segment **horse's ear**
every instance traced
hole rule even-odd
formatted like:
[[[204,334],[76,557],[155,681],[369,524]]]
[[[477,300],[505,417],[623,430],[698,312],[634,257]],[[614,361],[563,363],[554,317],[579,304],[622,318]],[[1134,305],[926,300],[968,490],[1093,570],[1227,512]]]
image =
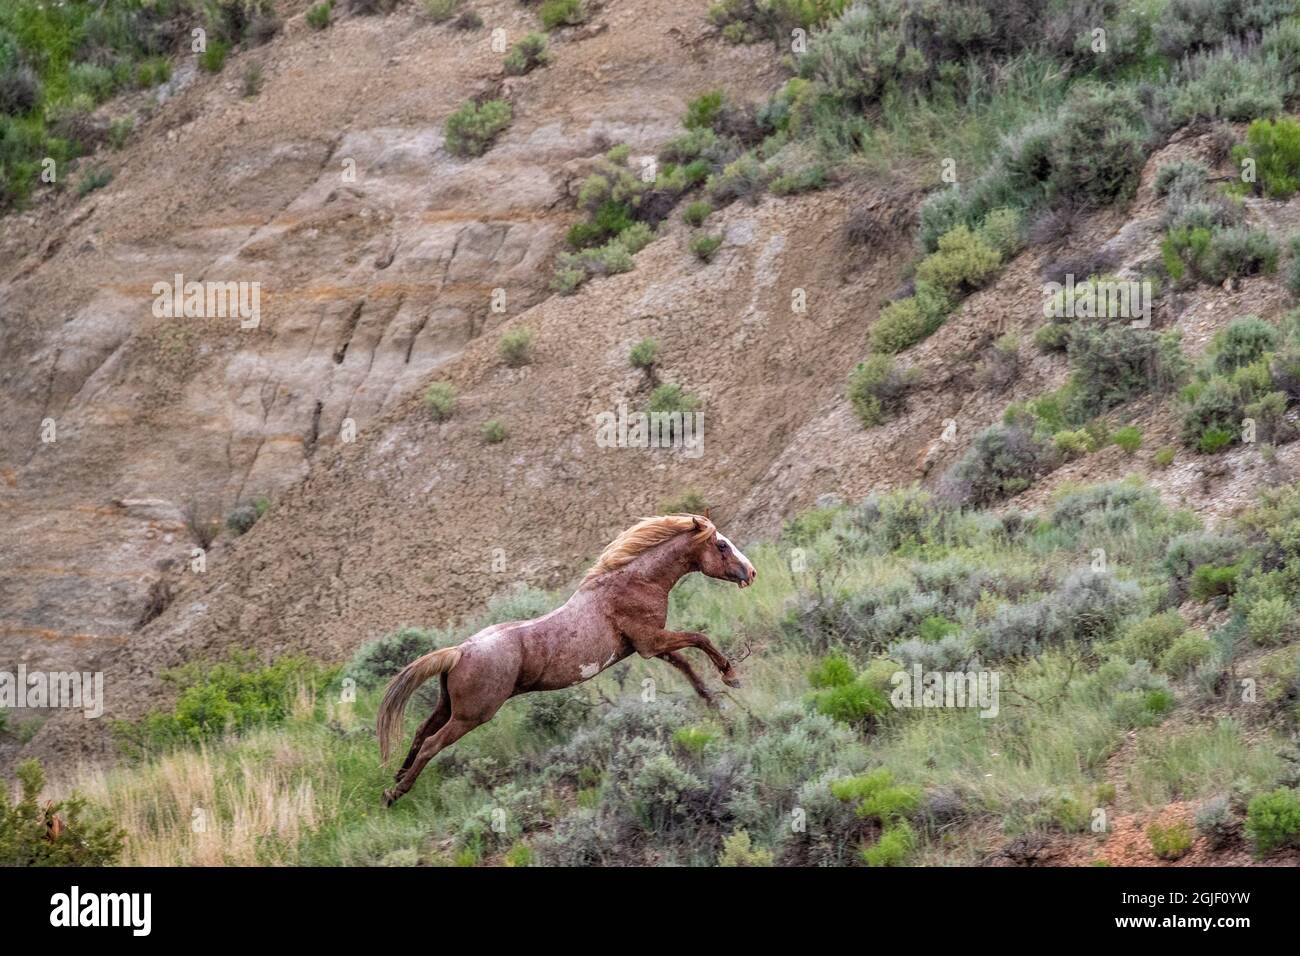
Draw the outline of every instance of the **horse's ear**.
[[[697,515],[693,515],[693,526],[696,531],[704,530],[708,524],[712,524],[706,509],[703,517]]]

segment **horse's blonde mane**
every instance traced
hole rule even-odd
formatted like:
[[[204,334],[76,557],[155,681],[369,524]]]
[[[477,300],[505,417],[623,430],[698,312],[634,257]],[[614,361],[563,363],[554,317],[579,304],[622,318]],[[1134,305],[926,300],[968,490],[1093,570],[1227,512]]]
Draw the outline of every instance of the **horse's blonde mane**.
[[[707,517],[689,514],[671,514],[644,518],[624,531],[608,545],[583,579],[583,585],[602,575],[625,566],[640,554],[682,533],[695,530],[698,522],[697,540],[703,540],[714,533],[714,525]]]

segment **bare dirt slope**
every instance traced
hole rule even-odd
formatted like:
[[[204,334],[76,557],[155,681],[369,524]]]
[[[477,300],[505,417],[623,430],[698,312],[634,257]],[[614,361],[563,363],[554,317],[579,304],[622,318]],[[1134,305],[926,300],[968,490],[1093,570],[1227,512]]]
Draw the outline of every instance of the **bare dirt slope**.
[[[361,433],[467,344],[545,295],[550,260],[573,214],[570,196],[589,159],[619,141],[647,151],[677,131],[686,100],[725,75],[743,95],[755,96],[771,85],[772,58],[757,50],[719,48],[707,59],[691,45],[706,29],[701,4],[644,4],[612,3],[589,27],[556,34],[552,67],[521,79],[505,78],[487,29],[465,33],[431,25],[408,11],[388,17],[350,17],[316,33],[290,4],[284,32],[268,45],[233,57],[217,78],[181,61],[162,105],[151,113],[126,151],[99,157],[115,172],[112,184],[78,202],[70,193],[5,221],[0,256],[0,378],[7,401],[0,439],[0,502],[7,534],[0,565],[0,647],[5,655],[81,667],[130,641],[158,571],[189,556],[185,509],[220,518],[236,504],[299,482],[352,418]],[[152,285],[180,274],[187,279],[262,283],[262,326],[246,331],[235,320],[155,318]],[[517,121],[487,157],[463,162],[442,149],[442,123],[462,101],[493,91],[511,100]],[[536,26],[531,12],[505,1],[478,5],[486,21],[515,39]],[[243,98],[238,77],[255,60],[263,68],[264,88],[256,98]],[[492,290],[504,291],[505,314],[489,312]],[[45,419],[55,422],[56,442],[39,440]]]

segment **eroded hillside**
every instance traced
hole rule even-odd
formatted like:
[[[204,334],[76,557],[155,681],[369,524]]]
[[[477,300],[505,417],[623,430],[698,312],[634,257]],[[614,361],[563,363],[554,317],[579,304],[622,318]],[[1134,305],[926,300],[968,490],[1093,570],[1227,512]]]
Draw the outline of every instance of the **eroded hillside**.
[[[570,196],[589,161],[617,142],[650,151],[677,129],[685,102],[722,69],[749,96],[764,91],[771,58],[741,47],[705,59],[695,46],[705,29],[698,10],[662,3],[651,32],[630,4],[611,4],[594,24],[556,37],[552,68],[525,78],[505,77],[487,30],[465,33],[429,23],[410,10],[390,17],[342,18],[327,34],[308,29],[300,5],[288,5],[284,31],[269,43],[231,58],[233,64],[260,63],[264,85],[256,99],[242,96],[234,68],[214,78],[182,59],[153,111],[138,96],[104,109],[141,112],[139,135],[111,158],[112,185],[80,201],[66,194],[4,221],[4,282],[0,288],[6,405],[2,450],[6,546],[0,562],[0,626],[5,654],[33,665],[99,667],[133,641],[157,580],[187,561],[195,541],[186,520],[221,522],[234,506],[289,489],[335,452],[345,420],[352,420],[363,444],[377,436],[380,420],[469,344],[545,297],[551,259],[573,214]],[[156,317],[153,286],[178,274],[189,280],[261,283],[261,326],[245,330],[233,319]],[[458,104],[489,90],[510,100],[518,119],[489,155],[466,162],[442,148],[442,123]],[[531,15],[510,2],[483,6],[483,15],[515,38],[531,27]],[[56,423],[56,442],[40,441],[46,419]]]
[[[917,376],[899,413],[883,424],[864,429],[844,395],[879,309],[898,294],[917,258],[914,220],[932,171],[844,175],[827,191],[730,205],[709,220],[723,245],[707,263],[689,251],[690,231],[674,216],[625,274],[593,279],[570,297],[547,288],[584,177],[613,145],[652,155],[679,132],[687,102],[712,86],[739,102],[761,101],[785,76],[769,48],[726,44],[698,5],[614,0],[583,25],[552,34],[552,64],[522,77],[505,76],[486,30],[462,33],[409,13],[340,19],[326,34],[309,29],[297,4],[272,42],[231,57],[261,63],[266,83],[257,97],[243,97],[232,71],[210,77],[183,63],[127,148],[110,156],[113,183],[79,201],[65,195],[5,221],[1,379],[9,403],[1,445],[6,546],[0,560],[0,652],[30,665],[106,670],[111,715],[134,716],[155,699],[164,668],[242,647],[271,658],[292,650],[334,660],[394,628],[456,620],[519,584],[561,588],[630,520],[695,491],[739,541],[767,535],[826,494],[849,500],[919,481],[931,485],[1010,404],[1059,386],[1069,373],[1066,357],[1034,350],[1028,336],[1042,323],[1043,267],[1102,247],[1121,276],[1147,275],[1162,240],[1156,170],[1190,156],[1231,172],[1194,129],[1146,158],[1137,197],[1117,208],[1078,215],[1070,233],[1019,252],[991,282],[963,299],[939,330],[906,353]],[[1147,436],[1135,458],[1112,446],[1059,467],[1010,504],[1034,506],[1064,482],[1145,474],[1167,499],[1216,518],[1232,512],[1297,463],[1294,442],[1267,463],[1250,446],[1157,469],[1152,456],[1178,432],[1170,397],[1145,397],[1124,412]],[[662,344],[657,375],[700,398],[705,416],[704,454],[597,446],[596,415],[646,403],[648,379],[628,363],[629,348],[648,336]],[[1280,314],[1288,297],[1278,277],[1263,275],[1161,297],[1154,325],[1179,329],[1193,358],[1234,317]],[[261,326],[241,330],[236,320],[154,317],[152,286],[182,276],[262,283]],[[510,102],[514,122],[481,158],[456,158],[445,148],[443,122],[464,100],[491,95]],[[246,535],[217,537],[202,575],[188,570],[194,525],[265,495],[272,505]],[[103,750],[107,737],[70,718],[54,718],[25,748],[37,753]],[[1016,375],[1004,382],[980,374],[995,338],[1021,332]],[[1298,218],[1295,205],[1250,199],[1246,213],[1261,229],[1289,233]],[[534,361],[518,369],[501,362],[498,336],[513,326],[534,330]],[[477,5],[484,20],[515,35],[532,28],[528,9],[501,2]],[[455,415],[437,422],[421,397],[432,380],[451,381],[459,396]],[[851,242],[851,223],[865,211],[880,228],[868,243]],[[483,441],[489,419],[505,424],[504,442]],[[56,422],[57,442],[39,441],[44,419]],[[357,440],[339,440],[349,418]]]

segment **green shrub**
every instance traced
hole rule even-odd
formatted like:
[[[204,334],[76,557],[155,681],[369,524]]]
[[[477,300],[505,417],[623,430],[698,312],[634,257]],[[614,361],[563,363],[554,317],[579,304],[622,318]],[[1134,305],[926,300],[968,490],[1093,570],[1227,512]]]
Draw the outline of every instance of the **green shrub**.
[[[506,55],[503,65],[507,75],[524,75],[539,67],[547,65],[550,61],[547,36],[539,33],[529,33],[514,44]]]
[[[848,0],[752,0],[720,0],[711,5],[708,12],[710,20],[722,29],[723,37],[734,44],[754,43],[764,40],[778,41],[788,39],[791,30],[795,28],[809,30],[839,15],[847,5]]]
[[[1285,596],[1279,595],[1258,600],[1250,608],[1246,617],[1247,633],[1254,644],[1264,646],[1276,645],[1287,641],[1294,632],[1295,614],[1290,603]]]
[[[941,237],[964,222],[966,207],[959,187],[953,187],[933,193],[920,205],[918,239],[923,252],[932,253],[936,251]]]
[[[499,353],[503,361],[511,368],[518,368],[532,363],[533,359],[534,332],[530,329],[522,326],[511,329],[501,336],[499,343]]]
[[[710,262],[722,243],[722,237],[717,235],[709,235],[705,234],[694,237],[690,242],[689,246],[691,251],[701,262]]]
[[[1293,297],[1300,298],[1300,234],[1290,236],[1288,242],[1289,262],[1286,277],[1286,287]]]
[[[1074,87],[1061,111],[1059,135],[1053,138],[1048,188],[1051,196],[1083,204],[1100,206],[1127,200],[1134,194],[1146,154],[1143,109],[1133,88],[1124,86],[1102,87],[1084,84]]]
[[[686,205],[683,211],[683,220],[692,227],[700,227],[713,210],[712,204],[705,200],[697,200]]]
[[[1041,350],[1049,353],[1065,351],[1068,346],[1069,332],[1067,324],[1055,322],[1049,322],[1036,330],[1033,337],[1035,345]]]
[[[723,839],[723,849],[716,864],[721,867],[769,867],[773,865],[773,855],[771,851],[758,847],[752,846],[749,834],[744,830],[738,830]]]
[[[1001,266],[1002,258],[998,251],[965,225],[958,225],[938,239],[938,249],[919,264],[916,272],[918,283],[927,283],[950,294],[958,294],[978,288]]]
[[[488,444],[497,444],[503,442],[506,438],[508,433],[505,425],[498,419],[490,419],[483,424],[481,431],[484,442]]]
[[[635,344],[629,354],[630,364],[648,374],[652,373],[657,364],[659,353],[659,343],[652,338],[646,338]]]
[[[856,682],[823,688],[812,695],[812,705],[815,711],[842,723],[853,725],[863,724],[875,720],[887,713],[890,705],[884,694],[862,682]]]
[[[30,66],[18,62],[15,58],[6,63],[0,63],[0,114],[7,114],[13,116],[21,116],[30,112],[40,103],[42,95],[42,85],[37,74]]]
[[[1153,851],[1158,858],[1166,860],[1176,860],[1185,855],[1191,847],[1193,840],[1192,828],[1183,820],[1166,826],[1153,822],[1147,829],[1147,836]]]
[[[463,158],[480,156],[488,150],[497,136],[509,126],[512,118],[512,110],[509,104],[501,100],[490,100],[480,104],[467,102],[452,114],[445,123],[444,134],[446,147],[452,154]]]
[[[878,768],[865,774],[833,781],[830,785],[831,794],[838,800],[855,803],[855,813],[860,818],[874,820],[884,826],[914,814],[920,804],[920,793],[913,788],[896,786],[890,771],[885,768]]]
[[[941,325],[950,305],[947,295],[933,285],[918,283],[916,293],[912,296],[894,301],[881,310],[869,333],[869,342],[874,351],[890,354],[897,353],[925,339]]]
[[[1206,454],[1214,454],[1224,449],[1235,440],[1235,432],[1220,426],[1208,426],[1197,438],[1196,447],[1199,452]]]
[[[1300,846],[1300,798],[1294,790],[1280,788],[1271,792],[1255,796],[1248,804],[1245,827],[1248,836],[1254,844],[1257,852],[1262,855],[1285,846]]]
[[[455,14],[462,0],[422,0],[423,9],[426,16],[434,23],[442,23],[451,19]]]
[[[885,828],[876,844],[863,849],[862,858],[870,867],[888,867],[902,865],[916,846],[917,838],[912,828],[906,821],[900,821]]]
[[[697,410],[700,404],[699,399],[683,390],[681,386],[674,383],[666,383],[659,386],[651,393],[647,408],[650,413],[673,414],[673,413],[688,414]]]
[[[702,94],[688,104],[686,115],[683,119],[683,125],[690,130],[704,128],[716,130],[717,125],[722,116],[724,107],[724,94],[719,88]]]
[[[1145,712],[1153,716],[1159,716],[1170,712],[1176,704],[1176,700],[1172,692],[1165,688],[1155,688],[1145,692],[1143,699],[1143,708]]]
[[[717,739],[717,734],[705,728],[694,726],[678,728],[673,734],[674,742],[693,755],[698,756],[703,753],[708,744]]]
[[[456,392],[454,386],[448,382],[434,382],[427,389],[424,396],[425,402],[435,421],[444,421],[450,418],[454,411],[456,404]]]
[[[151,57],[137,64],[135,84],[142,89],[148,89],[166,83],[171,77],[170,61],[163,57]]]
[[[455,636],[436,631],[413,628],[403,628],[362,645],[355,653],[343,671],[343,676],[355,680],[358,686],[364,688],[373,688],[382,686],[412,661],[434,650],[454,642]]]
[[[771,176],[765,165],[752,155],[746,153],[725,165],[720,172],[709,177],[706,187],[711,198],[715,204],[724,205],[737,200],[743,200],[753,203],[762,195]]]
[[[1233,149],[1233,157],[1239,166],[1246,157],[1254,160],[1256,177],[1253,187],[1256,192],[1272,199],[1287,200],[1300,189],[1300,123],[1286,117],[1281,117],[1276,120],[1258,119],[1251,123],[1247,130],[1245,142]]]
[[[1161,166],[1157,173],[1155,187],[1158,195],[1166,197],[1195,197],[1201,194],[1209,176],[1209,171],[1202,163],[1192,160],[1183,160]]]
[[[578,25],[586,21],[588,16],[583,0],[544,0],[538,11],[538,16],[543,28],[549,31],[560,27]]]
[[[992,425],[978,434],[968,451],[945,475],[941,483],[941,491],[947,498],[965,504],[988,504],[1019,493],[1029,487],[1037,475],[1047,464],[1046,448],[1031,433],[1019,426]]]
[[[809,685],[817,689],[847,685],[853,682],[856,678],[856,673],[851,663],[841,654],[837,652],[832,652],[819,660],[816,666],[809,672]]]
[[[1227,796],[1218,796],[1206,801],[1197,811],[1194,818],[1196,829],[1207,842],[1210,848],[1217,850],[1228,844],[1232,837],[1234,828],[1229,812],[1229,800]]]
[[[874,355],[857,365],[851,376],[848,391],[849,401],[864,427],[873,427],[885,421],[902,406],[908,389],[914,379],[912,371],[897,368],[893,359],[887,355]]]
[[[113,121],[109,126],[108,140],[109,146],[115,150],[121,149],[126,143],[134,129],[134,120],[130,117],[122,117]]]
[[[1162,389],[1170,377],[1177,374],[1175,364],[1180,354],[1176,337],[1163,335],[1150,329],[1134,328],[1124,322],[1076,324],[1070,335],[1068,353],[1074,371],[1070,380],[1066,416],[1075,422],[1085,422],[1144,394]]]
[[[1185,626],[1177,611],[1169,610],[1134,623],[1128,627],[1112,649],[1131,663],[1142,659],[1154,664],[1184,634]]]
[[[788,196],[826,188],[830,181],[825,167],[820,164],[811,164],[780,174],[771,180],[768,188],[774,196]]]
[[[1188,632],[1177,638],[1159,658],[1159,669],[1164,673],[1176,678],[1184,677],[1209,659],[1211,655],[1210,645],[1203,635],[1194,631]]]
[[[589,220],[577,223],[566,233],[566,241],[572,249],[581,249],[600,245],[617,236],[635,224],[631,209],[626,202],[605,198],[597,207]],[[593,196],[588,195],[589,202],[594,201]]]
[[[535,851],[526,843],[518,841],[503,856],[502,861],[505,866],[513,868],[518,867],[528,867],[534,865]]]
[[[226,525],[235,535],[241,535],[247,532],[265,512],[269,506],[269,502],[263,498],[256,503],[240,505],[233,509],[227,517]]]
[[[9,785],[0,786],[0,867],[63,866],[98,867],[115,865],[122,851],[125,835],[112,821],[105,820],[78,794],[64,800],[42,804],[40,797],[45,785],[44,771],[36,760],[29,759],[18,764],[15,770],[20,789],[16,801],[11,802]],[[56,817],[65,824],[57,838],[51,835],[49,824]]]
[[[631,271],[634,265],[631,253],[621,240],[616,238],[593,250],[585,259],[588,271],[602,275],[613,275]]]
[[[1156,467],[1163,470],[1168,468],[1174,462],[1176,455],[1176,449],[1172,446],[1164,446],[1155,452],[1153,458],[1153,462]]]
[[[1011,208],[1000,208],[992,211],[982,220],[977,231],[977,236],[984,244],[993,249],[1005,260],[1015,254],[1023,246],[1022,231],[1022,217],[1020,212]]]
[[[1120,581],[1108,574],[1079,569],[1072,572],[1053,590],[1038,600],[1001,606],[978,633],[977,639],[980,650],[992,659],[1016,659],[1040,654],[1045,648],[1073,641],[1090,644],[1109,639],[1125,616],[1132,612],[1140,599],[1140,591],[1133,582]]]
[[[1201,532],[1191,532],[1175,536],[1167,545],[1162,567],[1171,578],[1180,602],[1196,570],[1203,565],[1223,564],[1239,556],[1244,547],[1243,541],[1234,536]]]
[[[1132,455],[1142,446],[1142,432],[1134,426],[1125,426],[1115,431],[1111,437],[1113,443],[1120,447],[1127,454]]]
[[[693,489],[688,489],[677,498],[666,501],[659,507],[659,514],[703,514],[711,510],[710,502],[705,496]]]
[[[653,231],[649,225],[643,222],[636,222],[621,231],[618,235],[618,242],[630,255],[634,255],[651,242],[654,237]]]
[[[1086,430],[1078,430],[1062,430],[1055,433],[1052,437],[1053,446],[1065,459],[1074,459],[1092,451],[1092,443]]]
[[[1230,374],[1240,368],[1253,364],[1267,352],[1275,351],[1282,338],[1277,327],[1257,317],[1248,315],[1234,320],[1212,339],[1209,351],[1212,358],[1212,369],[1221,374]]]
[[[1228,596],[1235,592],[1240,571],[1239,565],[1215,565],[1207,564],[1196,567],[1191,579],[1191,598],[1203,603],[1219,596]]]
[[[224,67],[225,62],[230,50],[230,44],[221,38],[210,38],[207,42],[206,49],[199,55],[199,65],[204,71],[215,74],[221,72]]]
[[[1161,257],[1166,272],[1174,281],[1180,281],[1191,271],[1193,276],[1199,274],[1201,264],[1207,254],[1211,238],[1211,230],[1207,227],[1179,227],[1171,230],[1161,243]]]
[[[1211,237],[1208,250],[1199,270],[1206,279],[1214,283],[1222,283],[1227,279],[1276,271],[1279,255],[1278,243],[1265,231],[1238,227],[1215,231]]]
[[[105,167],[98,166],[90,169],[82,176],[78,183],[77,190],[78,197],[83,197],[94,191],[103,188],[112,181],[112,171]]]
[[[226,734],[282,722],[290,716],[296,700],[304,690],[310,698],[334,680],[340,668],[326,667],[303,656],[285,656],[269,666],[258,663],[253,656],[234,653],[228,662],[209,664],[194,662],[165,673],[163,678],[180,690],[171,710],[153,711],[136,723],[119,722],[115,728],[127,752],[143,753],[214,740]]]

